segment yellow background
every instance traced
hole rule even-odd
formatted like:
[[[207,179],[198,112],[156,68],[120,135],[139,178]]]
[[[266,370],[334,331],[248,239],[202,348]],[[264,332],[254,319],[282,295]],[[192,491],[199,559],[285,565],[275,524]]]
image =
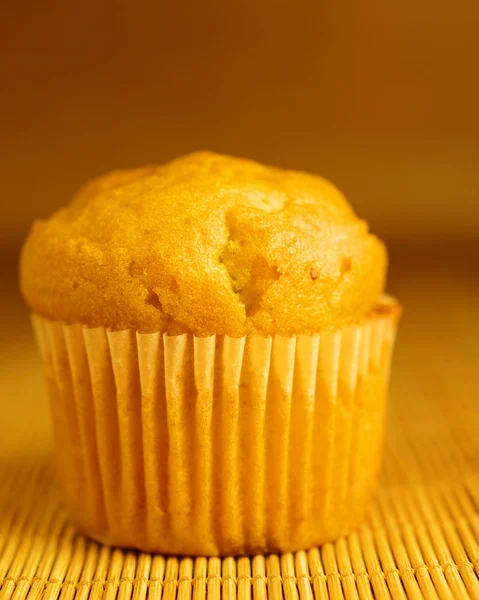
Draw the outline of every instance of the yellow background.
[[[237,0],[223,2],[127,1],[39,2],[6,0],[0,7],[1,79],[0,112],[2,122],[0,174],[2,200],[1,245],[16,250],[33,218],[46,215],[66,202],[84,180],[110,169],[162,161],[194,149],[210,149],[254,158],[264,162],[319,172],[343,189],[359,214],[368,219],[376,232],[388,240],[403,241],[412,237],[468,239],[479,238],[479,2],[472,0],[455,3],[444,0],[403,0],[399,2],[328,0],[293,1]]]

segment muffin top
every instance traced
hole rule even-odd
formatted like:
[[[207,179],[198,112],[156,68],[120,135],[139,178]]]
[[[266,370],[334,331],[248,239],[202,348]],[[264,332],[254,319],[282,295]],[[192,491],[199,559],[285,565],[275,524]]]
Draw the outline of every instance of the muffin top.
[[[21,287],[29,307],[46,318],[91,326],[104,326],[117,330],[132,328],[141,332],[194,333],[201,336],[216,334],[239,336],[252,332],[287,335],[332,330],[360,320],[375,304],[384,287],[387,264],[386,248],[355,214],[341,192],[322,177],[264,166],[252,161],[199,151],[162,165],[112,172],[85,185],[69,205],[45,220],[35,221],[23,248],[21,260]]]

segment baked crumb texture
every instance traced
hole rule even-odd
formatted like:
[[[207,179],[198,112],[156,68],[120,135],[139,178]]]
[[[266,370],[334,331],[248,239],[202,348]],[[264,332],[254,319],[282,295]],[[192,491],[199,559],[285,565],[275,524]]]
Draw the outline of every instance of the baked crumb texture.
[[[235,337],[254,332],[286,335],[333,330],[358,321],[373,308],[384,287],[388,258],[383,243],[368,232],[367,224],[356,216],[345,198],[330,182],[318,176],[264,166],[252,161],[200,151],[162,165],[112,172],[85,185],[69,205],[45,220],[35,221],[24,246],[21,259],[21,288],[28,304],[35,313],[53,320],[121,330],[130,328],[143,332],[194,333],[200,336],[223,334]]]

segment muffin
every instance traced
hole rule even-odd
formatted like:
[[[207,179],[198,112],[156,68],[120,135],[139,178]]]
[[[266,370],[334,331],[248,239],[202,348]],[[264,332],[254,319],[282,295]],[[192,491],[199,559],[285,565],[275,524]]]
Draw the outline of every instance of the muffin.
[[[34,224],[22,249],[21,287],[32,314],[50,393],[55,435],[55,451],[64,501],[78,530],[104,543],[170,554],[223,555],[306,549],[348,532],[360,522],[373,491],[380,462],[389,368],[399,310],[398,303],[383,294],[387,264],[387,251],[332,184],[317,176],[263,166],[251,161],[201,151],[158,166],[114,172],[86,184],[67,207]]]

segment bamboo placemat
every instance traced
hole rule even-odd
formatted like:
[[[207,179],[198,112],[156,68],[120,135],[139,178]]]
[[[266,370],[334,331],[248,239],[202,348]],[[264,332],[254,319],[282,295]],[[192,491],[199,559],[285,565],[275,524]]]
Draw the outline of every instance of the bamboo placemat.
[[[409,308],[402,323],[394,368],[384,463],[379,489],[363,525],[352,534],[327,545],[292,554],[219,559],[165,557],[107,548],[77,535],[69,524],[58,497],[47,451],[49,434],[38,362],[27,331],[4,347],[0,369],[4,384],[0,415],[4,434],[0,436],[0,600],[100,600],[144,600],[201,600],[228,599],[251,600],[299,600],[394,598],[479,598],[479,404],[477,400],[478,340],[477,280],[444,274],[442,265],[427,278],[415,278],[412,286],[399,283],[394,291]],[[444,294],[450,286],[455,293]],[[431,311],[431,293],[435,300]]]
[[[423,402],[411,404],[406,397],[398,398],[390,410],[385,462],[379,491],[363,526],[354,533],[333,543],[295,554],[218,559],[165,557],[106,548],[76,535],[60,504],[48,460],[29,460],[20,465],[2,465],[0,473],[0,599],[94,599],[132,598],[139,600],[147,596],[156,600],[219,598],[263,599],[355,598],[452,598],[479,598],[479,438],[479,410],[434,398],[425,396]]]

